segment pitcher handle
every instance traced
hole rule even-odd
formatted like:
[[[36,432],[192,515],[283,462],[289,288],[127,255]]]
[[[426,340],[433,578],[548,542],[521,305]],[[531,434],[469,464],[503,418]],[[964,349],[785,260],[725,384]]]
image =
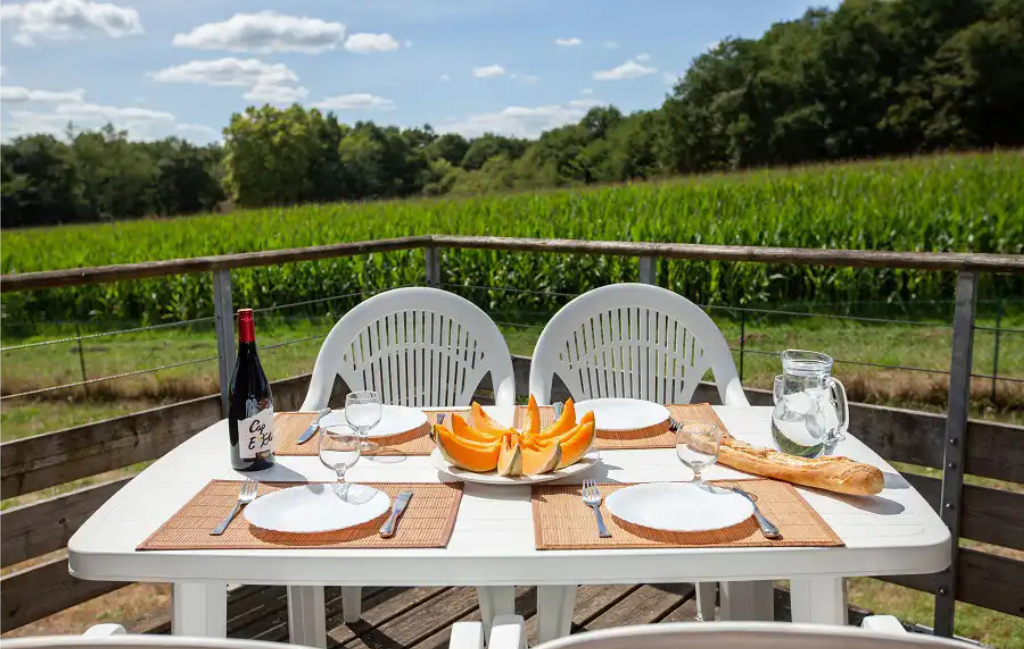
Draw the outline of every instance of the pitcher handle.
[[[831,392],[832,398],[835,404],[839,422],[836,430],[832,436],[832,445],[844,439],[849,425],[849,407],[845,388],[839,380],[833,377],[829,377],[827,381],[827,386]]]

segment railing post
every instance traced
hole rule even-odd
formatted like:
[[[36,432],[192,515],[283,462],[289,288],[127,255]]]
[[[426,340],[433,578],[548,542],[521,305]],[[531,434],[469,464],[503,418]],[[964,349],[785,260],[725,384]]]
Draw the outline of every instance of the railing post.
[[[935,604],[934,630],[936,635],[952,637],[954,628],[959,540],[962,515],[962,493],[969,410],[973,352],[973,341],[977,296],[977,274],[972,271],[960,271],[957,278],[950,373],[949,400],[945,435],[943,473],[940,506],[940,516],[949,529],[951,536],[951,566],[939,575]]]
[[[82,386],[83,396],[88,397],[88,378],[82,340],[82,336],[80,322],[76,320],[77,344],[77,350],[80,362],[80,366],[83,385]]]
[[[439,249],[435,246],[429,245],[424,248],[425,255],[426,283],[427,287],[440,288],[440,262]]]
[[[741,307],[740,314],[740,342],[739,375],[740,382],[742,383],[744,375],[745,338],[745,330],[746,310]]]
[[[998,370],[999,364],[1001,321],[1003,313],[1004,304],[1004,300],[1000,300],[997,304],[997,311],[994,335],[994,345],[991,390],[990,400],[995,404],[997,393]]]
[[[639,277],[640,283],[652,285],[657,285],[657,258],[650,256],[641,256],[639,259]]]
[[[236,352],[234,344],[235,339],[234,330],[234,311],[231,292],[231,270],[215,270],[213,274],[215,327],[217,340],[220,391],[221,395],[222,415],[227,418],[229,407],[229,393],[230,383],[234,369]]]

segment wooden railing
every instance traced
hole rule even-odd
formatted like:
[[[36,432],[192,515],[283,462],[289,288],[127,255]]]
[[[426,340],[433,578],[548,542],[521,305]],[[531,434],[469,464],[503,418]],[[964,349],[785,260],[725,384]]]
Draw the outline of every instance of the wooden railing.
[[[1024,484],[1024,427],[966,419],[978,272],[1024,274],[1024,257],[951,253],[904,253],[472,237],[424,236],[297,249],[13,275],[0,277],[0,292],[93,284],[199,272],[213,272],[222,393],[0,445],[0,498],[9,499],[155,459],[223,416],[228,371],[232,363],[230,269],[417,248],[425,250],[425,281],[430,286],[439,284],[439,247],[634,256],[639,258],[641,281],[654,283],[658,258],[880,268],[909,268],[959,273],[950,380],[950,407],[946,416],[851,403],[851,430],[887,460],[942,470],[942,480],[914,474],[905,476],[940,513],[955,537],[1024,551],[1024,494],[963,483],[964,474]],[[33,563],[0,579],[0,625],[4,632],[120,587],[125,584],[81,581],[70,577],[62,551],[78,526],[129,479],[121,477],[0,513],[0,559],[5,569],[29,561]],[[943,573],[884,579],[936,594],[935,631],[948,636],[952,633],[954,601],[963,601],[1014,615],[1024,615],[1024,561],[953,544],[954,565]],[[299,407],[308,383],[308,375],[274,383],[275,400],[282,411]],[[526,396],[529,358],[514,358],[518,395]],[[752,404],[770,404],[768,392],[747,390]],[[705,385],[694,398],[715,402],[718,394]]]

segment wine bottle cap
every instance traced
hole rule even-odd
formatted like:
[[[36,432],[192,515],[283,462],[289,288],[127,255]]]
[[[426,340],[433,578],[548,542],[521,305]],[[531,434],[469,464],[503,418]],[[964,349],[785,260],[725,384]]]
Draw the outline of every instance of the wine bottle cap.
[[[239,342],[255,342],[255,337],[253,311],[251,308],[239,309],[237,314]]]

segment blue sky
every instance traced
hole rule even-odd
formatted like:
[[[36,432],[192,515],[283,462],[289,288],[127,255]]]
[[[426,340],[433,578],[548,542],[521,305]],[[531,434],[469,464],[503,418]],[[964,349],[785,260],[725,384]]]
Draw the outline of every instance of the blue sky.
[[[430,123],[437,130],[475,136],[487,131],[533,137],[543,130],[579,119],[590,105],[612,103],[625,112],[659,106],[674,79],[696,55],[726,36],[757,37],[774,22],[796,18],[809,7],[807,0],[624,1],[543,0],[146,0],[102,2],[91,0],[36,0],[2,3],[0,134],[5,139],[27,132],[62,131],[68,120],[87,128],[110,121],[143,139],[175,135],[199,142],[217,140],[232,114],[254,103],[303,103],[335,111],[345,123],[363,119],[408,126]]]

